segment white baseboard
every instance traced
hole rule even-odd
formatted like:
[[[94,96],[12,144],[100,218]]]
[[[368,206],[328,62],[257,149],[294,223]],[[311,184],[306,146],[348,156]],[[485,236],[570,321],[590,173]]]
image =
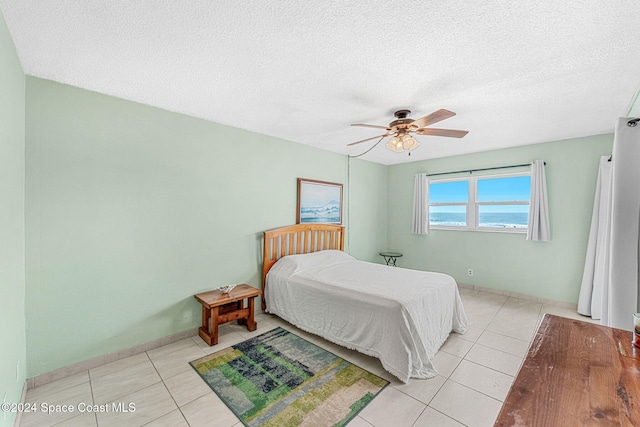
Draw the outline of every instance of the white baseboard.
[[[45,373],[27,379],[26,385],[28,389],[43,385],[81,372],[101,366],[105,364],[156,348],[190,337],[198,335],[198,328],[194,328],[174,334],[129,348],[121,350],[108,354],[96,357]]]
[[[25,382],[22,391],[20,402],[23,406],[26,401],[26,398],[28,382],[26,380]],[[17,411],[17,413],[16,417],[14,421],[14,427],[19,427],[21,422],[22,415],[23,411]]]
[[[527,300],[544,304],[547,304],[565,308],[577,310],[577,303],[573,303],[560,301],[523,294],[515,292],[473,285],[458,283],[459,288],[469,289],[507,296]]]

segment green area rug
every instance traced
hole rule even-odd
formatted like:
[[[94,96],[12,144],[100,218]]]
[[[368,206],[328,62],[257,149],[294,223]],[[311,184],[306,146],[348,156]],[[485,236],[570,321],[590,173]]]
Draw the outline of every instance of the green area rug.
[[[380,392],[389,382],[281,328],[277,328],[268,332],[233,346],[191,362],[192,367],[246,426],[294,427],[302,424],[316,426],[344,426]]]

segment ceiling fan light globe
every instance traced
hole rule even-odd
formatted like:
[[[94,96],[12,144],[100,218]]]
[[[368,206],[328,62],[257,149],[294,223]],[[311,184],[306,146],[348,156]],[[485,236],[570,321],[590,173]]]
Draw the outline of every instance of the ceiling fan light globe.
[[[403,151],[402,142],[398,137],[394,136],[386,145],[389,150],[396,152],[401,152]]]
[[[418,143],[412,136],[408,135],[403,135],[402,138],[402,145],[404,149],[409,150],[413,149],[417,147]]]

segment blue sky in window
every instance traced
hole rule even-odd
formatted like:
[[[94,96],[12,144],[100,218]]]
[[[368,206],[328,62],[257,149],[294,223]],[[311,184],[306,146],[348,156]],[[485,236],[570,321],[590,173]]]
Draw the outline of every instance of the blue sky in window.
[[[477,198],[479,202],[486,202],[491,201],[495,202],[504,201],[518,201],[529,200],[530,196],[530,176],[519,176],[515,177],[486,179],[478,180],[478,194]]]
[[[479,179],[477,183],[478,191],[477,198],[479,202],[497,202],[520,201],[528,201],[530,197],[530,176],[516,176],[510,177]],[[451,203],[460,202],[464,203],[468,202],[469,185],[468,181],[452,181],[448,182],[435,182],[430,184],[430,203]],[[480,212],[508,213],[521,213],[528,212],[529,205],[494,205],[490,206],[481,206]],[[431,206],[430,212],[439,212],[458,213],[466,211],[466,206]]]
[[[430,203],[442,203],[461,202],[466,203],[468,200],[468,181],[451,181],[453,182],[431,183],[429,189],[430,193],[429,195]]]

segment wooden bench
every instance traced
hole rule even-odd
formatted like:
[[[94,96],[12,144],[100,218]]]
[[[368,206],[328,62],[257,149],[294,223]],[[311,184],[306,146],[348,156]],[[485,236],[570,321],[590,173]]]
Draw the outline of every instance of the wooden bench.
[[[230,293],[225,294],[220,290],[215,290],[198,294],[194,296],[202,305],[202,325],[199,329],[199,336],[210,346],[214,345],[218,343],[218,325],[237,320],[239,324],[246,325],[249,331],[253,331],[257,329],[257,324],[254,319],[254,298],[262,293],[262,291],[246,284],[239,284]],[[244,305],[245,298],[248,302],[247,306]]]

